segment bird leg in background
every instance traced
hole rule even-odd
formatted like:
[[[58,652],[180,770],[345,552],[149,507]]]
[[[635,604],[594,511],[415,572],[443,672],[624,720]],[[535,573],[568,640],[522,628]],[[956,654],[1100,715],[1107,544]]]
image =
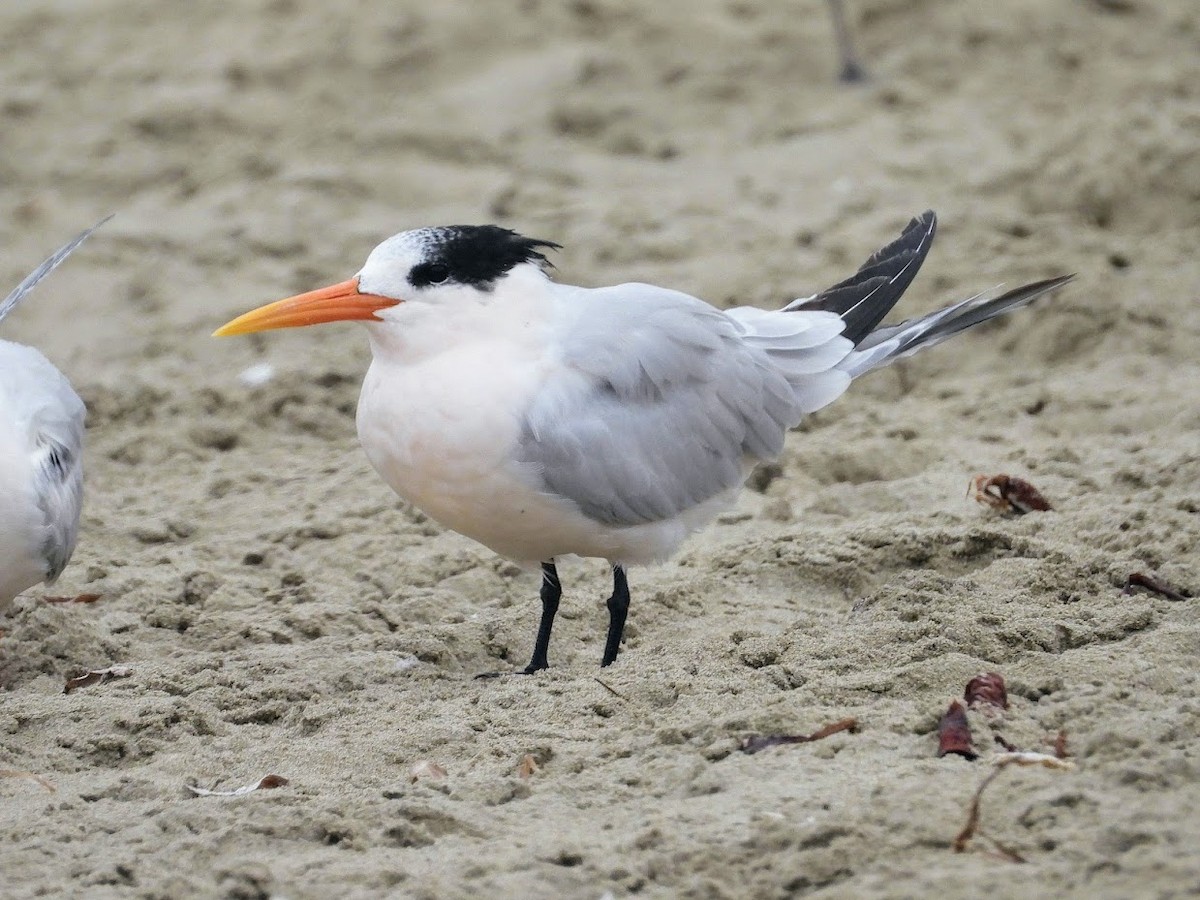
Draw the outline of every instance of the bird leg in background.
[[[866,73],[853,48],[843,6],[842,0],[828,0],[833,21],[835,34],[841,65],[839,77],[843,83],[856,83],[866,79]]]
[[[540,593],[542,612],[532,658],[527,667],[523,670],[523,674],[530,674],[548,668],[548,649],[554,620],[562,593],[560,580],[554,562],[544,562],[542,566],[542,583]]]
[[[607,602],[610,618],[605,649],[601,664],[602,668],[614,663],[618,653],[630,603],[630,593],[624,568],[619,565],[613,565],[614,592]]]

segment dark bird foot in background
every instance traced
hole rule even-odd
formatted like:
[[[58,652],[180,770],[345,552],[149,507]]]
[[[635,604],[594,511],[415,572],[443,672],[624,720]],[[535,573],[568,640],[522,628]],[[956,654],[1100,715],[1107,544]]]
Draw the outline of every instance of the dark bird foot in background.
[[[846,60],[839,74],[839,80],[845,84],[855,84],[867,81],[867,74],[865,69],[861,64],[854,60]]]

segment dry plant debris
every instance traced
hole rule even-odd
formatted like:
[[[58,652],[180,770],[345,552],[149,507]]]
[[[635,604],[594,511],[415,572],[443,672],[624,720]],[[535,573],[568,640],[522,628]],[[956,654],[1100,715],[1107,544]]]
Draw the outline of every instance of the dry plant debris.
[[[1003,709],[1009,708],[1005,681],[1002,675],[996,672],[984,672],[974,677],[968,682],[964,691],[964,698],[971,709],[981,706]]]
[[[232,797],[243,796],[258,790],[272,789],[285,786],[290,782],[286,777],[270,774],[256,782],[236,789],[228,790],[215,790],[202,788],[193,784],[186,785],[187,789],[197,796]]]
[[[24,778],[34,781],[50,793],[55,793],[56,789],[50,781],[42,776],[32,772],[17,770],[0,769],[0,778]]]
[[[1068,750],[1067,737],[1067,732],[1061,729],[1054,738],[1053,743],[1054,755],[1060,759],[1066,759],[1071,755]]]
[[[740,749],[747,754],[753,754],[769,748],[782,745],[806,743],[816,741],[844,731],[855,732],[858,728],[857,718],[849,717],[827,725],[811,734],[803,735],[758,735],[749,737],[742,740]]]
[[[433,780],[438,780],[446,777],[448,773],[444,767],[430,760],[420,760],[411,767],[409,771],[410,783],[415,783],[422,778]]]
[[[1000,512],[1019,515],[1034,511],[1046,511],[1053,509],[1043,495],[1029,482],[1020,478],[1003,474],[995,475],[978,475],[973,478],[968,489],[968,494],[978,502]]]
[[[64,687],[64,694],[69,694],[76,690],[107,682],[112,680],[130,677],[134,673],[130,666],[118,665],[103,669],[89,671],[79,676],[67,680]]]
[[[1126,595],[1132,595],[1136,588],[1141,588],[1160,595],[1169,600],[1178,602],[1188,600],[1187,596],[1164,582],[1143,573],[1131,573],[1126,579],[1122,593]]]
[[[983,780],[975,792],[968,809],[967,821],[951,845],[955,852],[965,852],[968,848],[971,840],[978,835],[990,841],[996,855],[1011,862],[1022,863],[1026,860],[1019,854],[1001,844],[995,839],[984,834],[979,827],[981,812],[981,801],[983,793],[1005,768],[1014,765],[1026,767],[1043,767],[1058,770],[1074,770],[1074,763],[1049,754],[1017,751],[1000,754],[993,761],[994,769]]]
[[[976,759],[978,755],[973,746],[971,733],[965,709],[960,701],[956,700],[951,702],[945,714],[941,717],[938,727],[938,749],[937,754],[939,758],[949,754],[956,754],[970,760]]]
[[[89,604],[94,603],[102,599],[102,595],[98,593],[84,593],[74,596],[47,596],[43,598],[44,602],[52,604]]]

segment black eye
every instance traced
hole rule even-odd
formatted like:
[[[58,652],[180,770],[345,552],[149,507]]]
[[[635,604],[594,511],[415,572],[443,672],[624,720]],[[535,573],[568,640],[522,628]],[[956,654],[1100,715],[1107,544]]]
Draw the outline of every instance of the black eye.
[[[450,280],[451,273],[449,267],[442,263],[433,262],[420,264],[414,267],[410,274],[410,282],[416,287],[436,285],[443,284]]]

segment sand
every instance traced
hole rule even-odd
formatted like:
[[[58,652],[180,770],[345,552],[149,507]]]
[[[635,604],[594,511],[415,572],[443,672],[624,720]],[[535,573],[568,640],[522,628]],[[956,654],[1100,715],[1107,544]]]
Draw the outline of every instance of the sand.
[[[850,0],[871,81],[841,86],[823,3],[504,0],[484,5],[300,0],[224,3],[41,0],[0,7],[0,276],[10,285],[69,236],[113,210],[118,215],[6,323],[4,336],[38,345],[71,377],[89,405],[87,496],[79,549],[58,586],[26,592],[0,622],[0,768],[43,778],[0,777],[0,895],[7,897],[997,897],[1176,897],[1200,891],[1200,633],[1196,603],[1120,590],[1133,571],[1200,593],[1200,15],[1193,0],[1016,1],[1000,5]],[[1076,271],[1078,282],[1051,300],[863,382],[791,435],[780,469],[666,566],[632,572],[632,616],[619,663],[600,672],[608,576],[599,560],[563,564],[566,595],[546,674],[478,682],[472,675],[524,664],[537,622],[536,578],[408,509],[368,470],[352,422],[368,348],[353,325],[216,341],[207,335],[230,316],[265,301],[350,276],[379,239],[418,224],[494,221],[560,243],[559,277],[583,285],[634,279],[675,286],[717,303],[777,304],[840,280],[926,206],[941,215],[939,241],[901,310],[909,315],[996,285]],[[1063,729],[1076,769],[1006,771],[983,798],[983,829],[1027,862],[949,849],[1002,738],[1042,752]],[[979,670],[1008,677],[1010,709],[970,715],[980,759],[935,758],[937,718]],[[1054,511],[1007,519],[963,497],[976,472],[1025,476],[1049,497]],[[859,731],[746,756],[738,742],[751,733],[805,733],[852,715]],[[270,773],[290,783],[238,797],[191,797],[186,785],[236,789]],[[115,664],[133,675],[63,695],[66,677]],[[265,361],[274,379],[249,387],[237,375]],[[45,595],[102,594],[94,604],[50,604]]]

